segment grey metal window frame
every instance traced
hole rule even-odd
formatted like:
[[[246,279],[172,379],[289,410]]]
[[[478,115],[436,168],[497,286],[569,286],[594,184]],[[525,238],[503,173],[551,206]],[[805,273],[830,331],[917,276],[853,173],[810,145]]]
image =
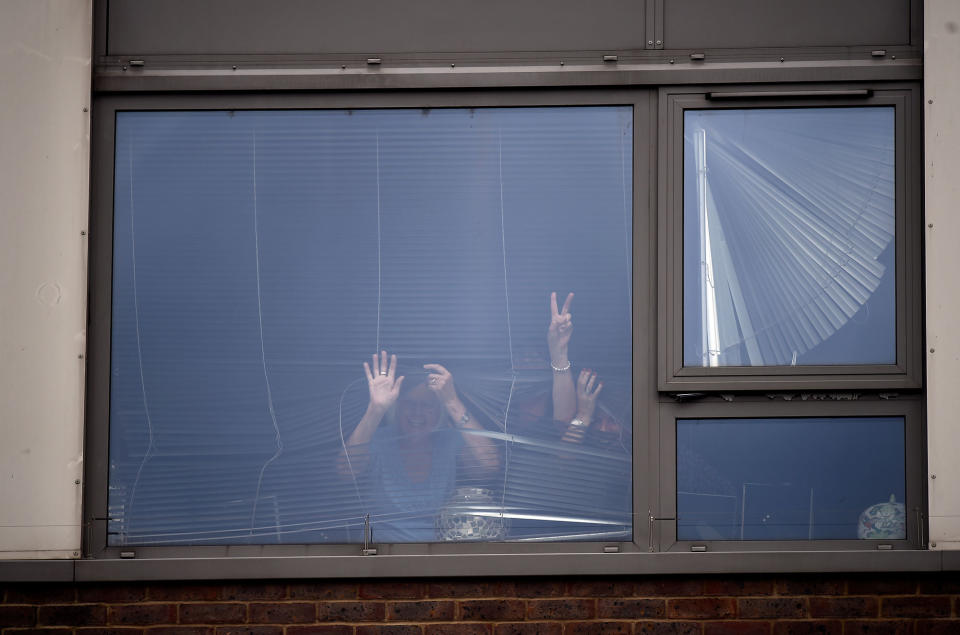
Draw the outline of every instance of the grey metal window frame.
[[[922,131],[921,86],[914,84],[883,85],[849,83],[841,84],[754,86],[695,86],[659,89],[659,121],[663,132],[658,156],[659,174],[659,320],[658,388],[665,392],[756,390],[914,390],[922,388],[923,359],[922,354],[923,335],[921,281],[922,261],[922,192],[921,147]],[[896,173],[895,206],[896,297],[896,364],[887,365],[714,367],[709,369],[683,366],[683,272],[683,114],[687,110],[811,107],[836,107],[840,106],[893,106],[895,110],[895,149]]]
[[[847,403],[816,401],[771,404],[766,397],[738,395],[733,404],[714,394],[696,404],[674,403],[664,385],[663,336],[676,309],[665,303],[671,271],[666,179],[676,171],[674,163],[664,163],[672,136],[664,134],[669,95],[703,97],[708,92],[774,90],[768,86],[730,85],[662,88],[596,88],[430,91],[402,91],[230,93],[132,92],[98,94],[94,103],[90,249],[90,306],[83,560],[75,563],[74,578],[89,580],[493,575],[670,573],[880,570],[939,570],[945,566],[940,553],[922,551],[923,531],[915,531],[889,552],[858,541],[829,541],[708,545],[709,553],[689,553],[669,535],[662,504],[676,460],[662,444],[665,416],[680,412],[684,417],[708,408],[710,417],[754,415],[822,416],[834,413],[895,415],[909,411],[911,434],[922,435],[920,382],[911,383],[898,376],[889,384],[865,373],[860,384],[845,376],[807,375],[764,382],[760,375],[738,381],[720,377],[695,378],[701,385],[681,382],[668,390],[723,392],[787,388],[808,391],[855,389],[871,392],[864,399]],[[306,108],[383,108],[626,105],[634,106],[633,214],[634,218],[633,445],[634,537],[630,543],[459,544],[381,545],[377,556],[361,556],[358,545],[242,545],[219,547],[138,547],[134,549],[106,548],[106,515],[108,467],[114,122],[117,110],[285,109]],[[919,152],[920,126],[917,84],[886,83],[868,86],[876,94],[897,93],[902,101],[905,129],[896,138],[910,145],[909,162],[897,162],[910,176],[912,220],[919,223]],[[915,439],[908,458],[909,504],[923,500],[923,451]],[[775,92],[860,89],[862,84],[777,84]],[[897,388],[912,393],[898,401],[880,401],[879,391]],[[803,104],[837,104],[837,97],[801,98]],[[921,308],[911,311],[919,338]],[[913,235],[914,258],[920,260],[919,235]],[[746,103],[768,105],[769,100],[750,98]],[[908,219],[898,213],[898,228]],[[728,99],[725,107],[744,103]],[[793,104],[799,98],[776,98]],[[912,275],[919,277],[919,261]]]
[[[884,398],[874,395],[853,399],[846,395],[843,400],[831,399],[823,394],[805,397],[788,395],[737,396],[731,402],[719,396],[696,402],[662,402],[655,440],[662,461],[658,470],[660,487],[656,507],[651,511],[652,543],[667,552],[687,552],[697,550],[732,552],[765,551],[820,551],[826,549],[852,551],[920,549],[925,546],[926,481],[923,454],[925,440],[922,411],[922,400],[919,396]],[[677,540],[677,473],[676,428],[678,420],[703,418],[716,419],[736,418],[871,417],[899,416],[905,419],[905,469],[907,524],[907,537],[903,540],[729,541]]]
[[[156,111],[429,108],[625,105],[633,107],[633,192],[634,244],[637,252],[649,256],[633,258],[633,387],[634,427],[632,484],[634,509],[647,509],[650,490],[644,477],[649,471],[645,446],[646,431],[643,422],[652,421],[653,393],[642,388],[653,384],[653,360],[654,315],[653,311],[655,222],[650,177],[653,167],[656,128],[654,102],[655,90],[641,88],[611,90],[490,93],[492,92],[356,94],[339,93],[234,95],[215,94],[181,95],[176,94],[100,96],[94,105],[91,199],[89,330],[84,507],[84,557],[104,559],[223,559],[253,557],[288,558],[293,557],[346,558],[349,563],[360,557],[373,575],[388,575],[375,564],[393,556],[493,556],[497,561],[520,554],[542,554],[545,559],[558,552],[609,556],[610,549],[622,554],[641,552],[647,540],[647,524],[635,522],[632,542],[377,544],[377,556],[361,556],[363,544],[339,544],[111,547],[107,545],[112,288],[114,161],[116,113],[123,111]]]

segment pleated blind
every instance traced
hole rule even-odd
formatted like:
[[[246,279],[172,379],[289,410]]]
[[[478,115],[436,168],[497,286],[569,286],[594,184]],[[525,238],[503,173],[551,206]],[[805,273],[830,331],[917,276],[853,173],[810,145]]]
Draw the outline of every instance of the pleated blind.
[[[691,110],[684,114],[684,365],[689,366],[754,366],[896,364],[895,175],[895,131],[893,107],[850,107],[712,110]]]

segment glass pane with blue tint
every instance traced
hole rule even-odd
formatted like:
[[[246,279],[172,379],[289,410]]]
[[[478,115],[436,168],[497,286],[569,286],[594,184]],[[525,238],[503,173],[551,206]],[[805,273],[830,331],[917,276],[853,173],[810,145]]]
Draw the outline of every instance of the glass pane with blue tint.
[[[632,107],[537,108],[119,112],[116,120],[110,446],[109,545],[155,545],[386,542],[591,540],[631,539],[631,363]]]
[[[896,364],[895,213],[895,128],[893,107],[761,109],[689,110],[684,113],[684,234],[683,361],[685,367]]]
[[[848,417],[836,418],[692,419],[677,420],[677,537],[681,540],[745,540],[906,539],[905,489],[905,426],[903,417]]]

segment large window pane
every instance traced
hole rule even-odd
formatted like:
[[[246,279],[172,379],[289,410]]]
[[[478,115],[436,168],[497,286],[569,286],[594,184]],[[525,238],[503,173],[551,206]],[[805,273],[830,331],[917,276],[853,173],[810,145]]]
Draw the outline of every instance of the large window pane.
[[[548,108],[135,112],[117,113],[115,159],[109,545],[360,542],[368,525],[375,541],[631,539],[631,293],[632,107],[571,107]],[[576,395],[576,381],[587,367],[596,374],[589,394]],[[566,349],[569,313],[576,329]],[[381,363],[377,350],[399,357]]]
[[[684,115],[684,259],[683,360],[686,367],[896,364],[894,108],[888,107],[687,110]]]
[[[851,417],[847,418],[682,419],[677,422],[677,537],[681,540],[740,540],[905,539],[905,434],[903,417]]]

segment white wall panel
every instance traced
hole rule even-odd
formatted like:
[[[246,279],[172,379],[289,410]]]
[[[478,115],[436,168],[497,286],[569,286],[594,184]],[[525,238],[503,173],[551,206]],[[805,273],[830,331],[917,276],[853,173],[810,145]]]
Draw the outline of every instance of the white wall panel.
[[[960,313],[960,251],[956,248],[960,233],[960,165],[958,159],[960,132],[960,85],[957,81],[957,67],[960,62],[960,4],[954,0],[926,0],[924,21],[925,91],[925,169],[927,349],[928,397],[928,477],[930,508],[930,547],[941,549],[960,549],[960,462],[956,459],[960,450],[960,426],[957,421],[957,393],[960,382],[960,329],[957,324]]]
[[[82,433],[86,292],[86,227],[88,215],[89,127],[92,0],[4,0],[0,25],[0,145],[0,307],[0,421],[0,557],[75,557],[80,550],[80,499],[82,471]]]

